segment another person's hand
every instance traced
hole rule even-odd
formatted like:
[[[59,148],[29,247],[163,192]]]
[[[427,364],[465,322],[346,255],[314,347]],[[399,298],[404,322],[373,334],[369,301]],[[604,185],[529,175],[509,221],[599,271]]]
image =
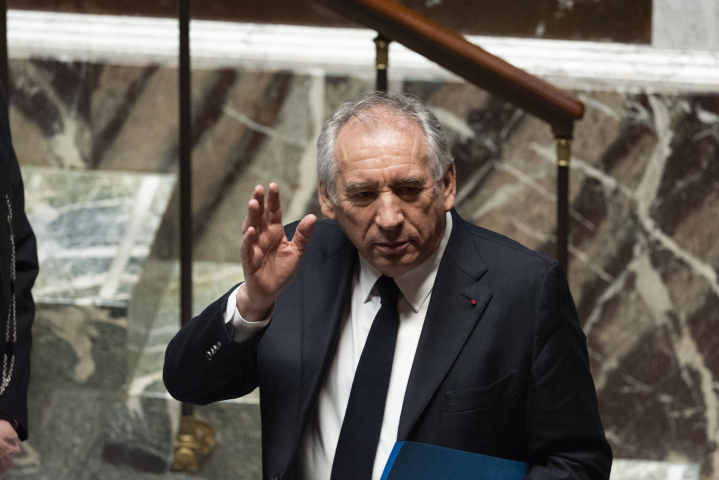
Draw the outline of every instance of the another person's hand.
[[[7,420],[0,420],[0,479],[5,479],[8,471],[13,467],[15,460],[20,453],[20,441],[16,432],[12,425]]]
[[[280,206],[279,187],[274,183],[270,183],[267,202],[265,206],[264,189],[259,185],[255,187],[253,198],[249,201],[247,214],[242,228],[243,238],[241,249],[241,256],[245,282],[237,292],[236,299],[239,312],[246,321],[260,321],[275,301],[280,292],[291,280],[298,267],[301,256],[305,250],[314,231],[316,219],[314,215],[306,215],[299,224],[292,240],[288,240],[284,231]]]

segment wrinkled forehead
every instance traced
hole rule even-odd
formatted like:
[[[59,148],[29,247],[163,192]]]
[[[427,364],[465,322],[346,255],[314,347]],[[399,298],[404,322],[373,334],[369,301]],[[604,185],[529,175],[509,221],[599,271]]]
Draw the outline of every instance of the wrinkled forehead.
[[[427,141],[421,128],[416,121],[398,115],[394,112],[384,109],[375,108],[364,115],[351,118],[340,130],[335,141],[334,155],[338,165],[349,160],[348,156],[353,157],[364,154],[371,150],[374,155],[414,155],[423,162],[427,161]]]

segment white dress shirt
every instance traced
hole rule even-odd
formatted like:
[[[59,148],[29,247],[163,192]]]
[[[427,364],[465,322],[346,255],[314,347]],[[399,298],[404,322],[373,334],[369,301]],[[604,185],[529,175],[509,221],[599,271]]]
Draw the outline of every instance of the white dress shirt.
[[[351,304],[342,323],[338,346],[316,406],[302,440],[299,451],[300,476],[306,480],[329,480],[334,456],[356,369],[373,321],[380,308],[380,296],[374,285],[382,274],[360,256],[359,268],[354,274]],[[452,229],[451,215],[447,212],[445,229],[440,245],[433,255],[421,265],[394,279],[403,295],[398,302],[399,326],[392,369],[378,447],[374,465],[372,479],[379,480],[397,438],[400,417],[408,380],[424,322],[438,268]],[[235,341],[240,342],[249,339],[268,324],[271,312],[267,314],[268,319],[260,322],[245,322],[237,311],[234,292],[228,300],[226,319],[232,321],[236,328]]]

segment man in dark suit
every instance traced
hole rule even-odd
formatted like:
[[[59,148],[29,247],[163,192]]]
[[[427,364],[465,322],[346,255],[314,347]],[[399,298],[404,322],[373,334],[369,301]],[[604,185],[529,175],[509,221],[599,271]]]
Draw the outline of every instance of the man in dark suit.
[[[415,441],[532,463],[527,479],[608,478],[612,453],[605,439],[588,364],[586,344],[562,268],[554,261],[499,235],[463,221],[453,209],[457,177],[448,144],[435,117],[412,96],[374,94],[342,107],[327,121],[318,141],[319,200],[327,221],[317,222],[313,215],[282,229],[278,186],[270,184],[266,206],[263,187],[256,187],[243,227],[242,260],[246,280],[186,325],[167,347],[164,380],[173,397],[198,404],[239,397],[260,386],[264,479],[378,479],[394,441]]]
[[[0,476],[4,479],[4,474],[12,467],[14,459],[20,452],[19,441],[28,438],[27,407],[27,394],[30,372],[31,328],[35,312],[31,289],[38,272],[38,264],[35,238],[24,211],[24,193],[20,169],[12,146],[8,114],[8,106],[4,90],[0,84],[0,359],[2,371],[2,379],[0,385]]]

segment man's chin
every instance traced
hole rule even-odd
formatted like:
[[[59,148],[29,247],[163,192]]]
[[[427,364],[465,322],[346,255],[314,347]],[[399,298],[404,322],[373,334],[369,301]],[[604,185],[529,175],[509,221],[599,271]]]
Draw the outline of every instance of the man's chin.
[[[387,276],[394,277],[401,275],[415,268],[416,257],[405,254],[399,254],[397,255],[387,255],[375,256],[372,263],[374,267]]]

